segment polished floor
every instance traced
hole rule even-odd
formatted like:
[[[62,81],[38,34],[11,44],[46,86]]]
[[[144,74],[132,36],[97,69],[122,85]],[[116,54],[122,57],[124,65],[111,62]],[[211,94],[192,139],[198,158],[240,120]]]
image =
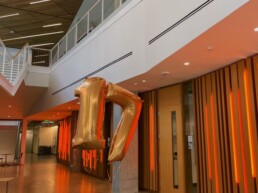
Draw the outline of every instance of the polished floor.
[[[99,180],[81,173],[73,172],[69,172],[66,166],[56,163],[56,160],[54,156],[48,156],[26,155],[26,164],[23,166],[8,166],[0,167],[0,178],[4,178],[13,177],[14,179],[9,184],[9,193],[111,193],[111,188],[112,184],[110,182],[106,181]],[[6,184],[2,182],[0,184],[0,193],[5,193]]]

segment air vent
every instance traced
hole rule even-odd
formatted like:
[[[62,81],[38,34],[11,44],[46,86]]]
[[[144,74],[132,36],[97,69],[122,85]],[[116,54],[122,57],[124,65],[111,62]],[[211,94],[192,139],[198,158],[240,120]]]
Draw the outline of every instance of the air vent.
[[[71,86],[79,82],[88,77],[92,76],[97,73],[102,71],[107,68],[127,58],[133,54],[133,52],[129,52],[129,53],[124,55],[117,59],[111,62],[96,70],[90,73],[83,77],[68,85],[52,93],[52,95],[54,95]]]
[[[195,14],[201,10],[209,4],[215,0],[209,0],[205,2],[198,7],[182,18],[178,21],[162,32],[153,38],[149,41],[149,45],[151,44],[166,34],[179,25]]]

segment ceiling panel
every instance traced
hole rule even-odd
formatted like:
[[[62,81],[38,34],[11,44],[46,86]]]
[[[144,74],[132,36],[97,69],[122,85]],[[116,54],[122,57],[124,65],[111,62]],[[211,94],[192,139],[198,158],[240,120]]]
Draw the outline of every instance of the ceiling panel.
[[[26,0],[7,0],[0,0],[0,16],[10,14],[19,13],[19,16],[16,16],[4,18],[0,18],[0,37],[4,42],[7,47],[20,48],[26,43],[32,44],[53,43],[57,43],[65,34],[69,28],[71,23],[83,1],[84,0],[53,0],[46,2],[32,5],[28,4],[32,1]],[[20,40],[4,41],[7,39],[31,35],[54,32],[56,31],[64,31],[63,34],[44,36],[37,38],[34,37]],[[59,26],[47,28],[43,28],[43,25],[52,24],[54,23],[62,23],[62,26]],[[46,49],[50,49],[54,45],[42,47]]]

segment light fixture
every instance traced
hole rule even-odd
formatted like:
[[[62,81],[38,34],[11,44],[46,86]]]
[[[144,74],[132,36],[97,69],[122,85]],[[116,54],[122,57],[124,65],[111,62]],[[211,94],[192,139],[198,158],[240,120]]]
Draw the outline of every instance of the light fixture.
[[[15,40],[24,39],[36,37],[43,36],[45,36],[57,34],[64,33],[64,31],[59,31],[55,32],[52,32],[48,33],[38,34],[33,35],[23,36],[15,38],[5,39],[1,41],[5,42]]]
[[[31,45],[28,47],[38,47],[42,46],[53,45],[55,43],[45,43],[43,44],[39,44]]]
[[[13,105],[8,105],[9,108],[13,107],[11,106]]]
[[[33,62],[33,64],[41,64],[46,62],[44,61],[40,61],[36,62]]]
[[[184,62],[185,67],[186,66],[190,65],[190,62]]]
[[[12,14],[4,15],[0,16],[0,19],[14,16],[18,16],[19,14],[20,13],[16,13]]]
[[[170,74],[170,72],[166,71],[162,72],[161,73],[162,77],[164,77]]]
[[[8,115],[7,117],[10,118],[12,116]]]
[[[78,106],[80,103],[81,102],[77,102]]]
[[[147,81],[146,80],[142,80],[142,83],[146,83]]]
[[[63,24],[61,23],[57,23],[53,24],[50,24],[42,26],[44,28],[50,27],[59,26]]]
[[[209,51],[213,50],[213,47],[212,46],[208,46],[207,49]]]
[[[42,3],[50,1],[51,0],[42,0],[38,1],[30,2],[30,4],[35,4]]]
[[[134,85],[137,86],[138,84],[139,83],[135,82]]]
[[[258,27],[254,28],[254,31],[257,32],[258,32]]]
[[[44,54],[40,55],[34,56],[35,58],[40,57],[50,56],[48,55],[50,54]]]

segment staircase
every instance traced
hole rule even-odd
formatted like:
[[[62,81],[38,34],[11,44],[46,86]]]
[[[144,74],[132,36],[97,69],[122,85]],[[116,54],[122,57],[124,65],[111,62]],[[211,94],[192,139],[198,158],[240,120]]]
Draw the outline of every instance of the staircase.
[[[21,79],[25,78],[24,77],[25,70],[27,66],[28,63],[29,65],[29,48],[28,44],[25,44],[21,50],[20,50],[14,55],[11,54],[0,39],[0,86],[1,86],[12,95],[14,95],[19,86],[22,81]]]

